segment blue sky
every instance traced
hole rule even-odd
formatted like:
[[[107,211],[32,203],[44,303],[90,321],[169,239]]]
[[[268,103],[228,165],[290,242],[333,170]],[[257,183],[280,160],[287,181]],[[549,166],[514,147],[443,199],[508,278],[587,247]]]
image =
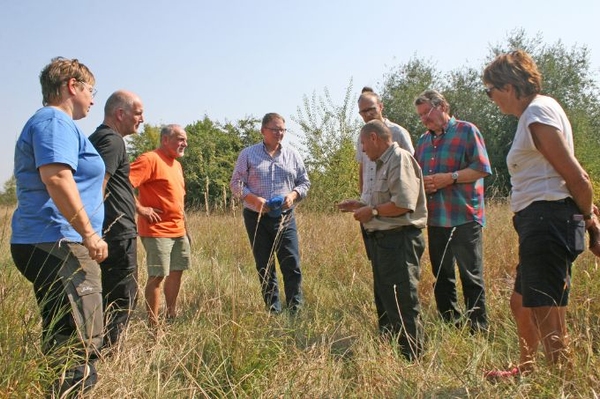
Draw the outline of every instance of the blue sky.
[[[296,114],[304,95],[321,94],[327,86],[335,102],[342,103],[345,90],[352,78],[355,91],[367,84],[379,89],[387,72],[415,56],[433,61],[442,72],[466,65],[480,67],[489,53],[490,46],[501,43],[516,29],[524,29],[529,37],[541,34],[545,43],[551,44],[561,39],[566,46],[586,45],[591,53],[592,68],[600,75],[600,31],[597,20],[600,15],[600,3],[596,0],[573,0],[568,2],[555,0],[505,0],[499,3],[480,0],[431,1],[425,2],[333,0],[274,1],[260,0],[205,1],[201,0],[100,0],[3,0],[0,22],[0,116],[5,144],[0,147],[0,185],[12,175],[14,144],[25,122],[41,104],[38,74],[54,55],[77,58],[88,66],[96,77],[98,94],[89,116],[76,123],[89,135],[102,120],[104,102],[113,91],[122,88],[138,92],[145,104],[145,121],[152,124],[175,123],[186,125],[207,116],[213,120],[234,121],[249,116],[261,117],[267,112],[279,112],[288,119]]]

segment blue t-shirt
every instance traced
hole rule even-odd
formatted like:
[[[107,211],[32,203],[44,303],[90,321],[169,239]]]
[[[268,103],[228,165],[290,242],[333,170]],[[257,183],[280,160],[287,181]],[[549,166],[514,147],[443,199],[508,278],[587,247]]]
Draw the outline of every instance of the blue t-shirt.
[[[16,180],[18,207],[13,214],[11,244],[31,244],[47,242],[55,242],[63,238],[69,241],[81,242],[82,238],[58,210],[41,179],[38,168],[45,165],[59,163],[70,167],[86,212],[95,231],[101,232],[104,213],[102,190],[105,168],[102,159],[93,146],[67,114],[53,107],[44,107],[36,112],[25,125],[16,144],[14,162],[14,173]]]

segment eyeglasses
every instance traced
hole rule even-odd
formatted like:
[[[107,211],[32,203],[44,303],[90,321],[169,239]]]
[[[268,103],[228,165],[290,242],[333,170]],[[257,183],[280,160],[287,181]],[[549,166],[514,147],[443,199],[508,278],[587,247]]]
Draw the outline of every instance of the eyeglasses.
[[[488,87],[484,88],[484,91],[489,98],[491,99],[492,97],[492,91],[497,88],[494,86],[490,86],[492,87]]]
[[[88,89],[93,99],[97,93],[97,89],[96,89],[88,83],[80,80],[76,81],[84,85],[88,86]]]
[[[372,107],[366,109],[360,110],[359,109],[359,114],[363,115],[371,112],[372,111],[376,110],[377,108],[376,106],[372,106]]]
[[[271,132],[278,133],[286,133],[287,131],[287,129],[283,128],[276,128],[266,127],[264,128],[273,131]]]
[[[428,113],[424,115],[420,115],[418,116],[422,119],[428,119],[432,111],[437,108],[436,106],[432,106],[428,112],[426,112]]]

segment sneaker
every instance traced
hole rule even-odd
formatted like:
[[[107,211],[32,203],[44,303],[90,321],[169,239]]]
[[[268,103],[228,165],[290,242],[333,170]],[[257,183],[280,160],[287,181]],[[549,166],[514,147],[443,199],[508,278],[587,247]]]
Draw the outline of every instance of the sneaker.
[[[496,382],[505,380],[505,381],[517,378],[521,376],[520,370],[516,367],[511,368],[513,369],[507,370],[492,370],[484,373],[484,378],[491,382]]]

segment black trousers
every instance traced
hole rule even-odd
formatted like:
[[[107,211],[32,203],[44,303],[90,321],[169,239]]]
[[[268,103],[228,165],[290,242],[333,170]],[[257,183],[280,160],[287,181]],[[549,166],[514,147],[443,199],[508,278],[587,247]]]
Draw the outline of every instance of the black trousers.
[[[108,241],[108,257],[100,264],[102,271],[102,280],[103,302],[105,313],[105,336],[104,345],[108,347],[115,345],[123,331],[129,323],[130,316],[136,305],[138,292],[137,237],[127,239]]]
[[[392,231],[365,233],[365,239],[373,270],[374,294],[379,323],[379,329],[382,334],[389,334],[397,338],[402,354],[411,361],[422,353],[422,334],[420,322],[420,306],[418,294],[418,285],[420,277],[420,259],[424,251],[425,245],[421,230],[412,226],[408,226]]]

